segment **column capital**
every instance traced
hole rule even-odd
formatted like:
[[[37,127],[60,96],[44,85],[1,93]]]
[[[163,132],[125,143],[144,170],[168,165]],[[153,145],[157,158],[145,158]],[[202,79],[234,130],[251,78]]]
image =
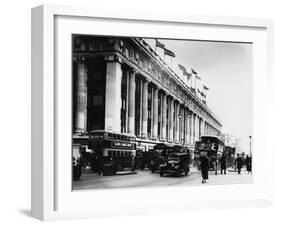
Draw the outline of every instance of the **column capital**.
[[[138,70],[137,69],[130,66],[128,66],[128,70],[130,74],[137,74],[138,72]]]
[[[87,57],[82,55],[78,55],[80,56],[75,56],[73,57],[73,61],[75,61],[77,63],[86,63],[87,59]]]
[[[116,55],[112,55],[114,54],[106,56],[105,55],[104,60],[107,62],[117,62],[121,64],[122,62],[123,64],[122,58],[120,56]]]

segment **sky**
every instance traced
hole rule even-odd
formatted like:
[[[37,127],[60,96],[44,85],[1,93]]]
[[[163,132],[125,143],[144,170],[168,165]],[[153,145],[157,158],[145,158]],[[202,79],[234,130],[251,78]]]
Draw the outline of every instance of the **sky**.
[[[176,55],[177,62],[188,68],[193,68],[202,79],[202,83],[208,87],[207,96],[207,105],[215,114],[220,120],[223,126],[221,132],[233,135],[239,139],[239,145],[244,153],[249,153],[249,136],[252,136],[253,120],[253,63],[252,44],[246,43],[233,43],[219,42],[197,41],[167,40],[158,39],[164,44],[166,48],[172,50]]]

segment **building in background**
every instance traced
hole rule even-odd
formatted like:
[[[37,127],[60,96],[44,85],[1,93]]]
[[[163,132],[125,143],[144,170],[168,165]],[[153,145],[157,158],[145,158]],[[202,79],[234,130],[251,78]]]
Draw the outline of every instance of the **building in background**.
[[[137,149],[148,152],[155,144],[164,142],[187,146],[190,150],[194,150],[195,142],[199,140],[202,135],[209,135],[220,136],[222,124],[212,111],[207,107],[206,96],[207,87],[203,84],[200,75],[193,69],[187,68],[177,62],[175,53],[168,49],[159,40],[153,39],[103,37],[80,35],[73,35],[73,93],[73,145],[87,145],[88,133],[93,130],[102,130],[136,135]]]

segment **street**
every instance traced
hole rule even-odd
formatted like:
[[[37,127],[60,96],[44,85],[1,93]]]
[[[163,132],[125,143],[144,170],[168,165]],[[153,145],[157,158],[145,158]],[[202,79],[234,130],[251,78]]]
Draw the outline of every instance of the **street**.
[[[206,184],[202,184],[201,172],[195,171],[193,172],[191,171],[188,176],[182,176],[178,177],[172,176],[168,176],[160,177],[159,173],[152,173],[148,170],[137,170],[135,174],[108,176],[99,175],[96,173],[89,172],[84,170],[79,181],[73,181],[73,190],[92,189],[124,188],[135,187],[167,186],[190,186],[194,185],[198,186],[216,185],[231,184],[252,183],[252,175],[243,170],[240,175],[233,171],[228,170],[226,175],[221,175],[220,172],[216,175],[215,175],[214,171],[209,171],[209,179]]]

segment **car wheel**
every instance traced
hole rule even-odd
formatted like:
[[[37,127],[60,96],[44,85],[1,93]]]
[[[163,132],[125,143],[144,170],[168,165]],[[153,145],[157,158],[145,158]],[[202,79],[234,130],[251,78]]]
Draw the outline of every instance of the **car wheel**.
[[[163,177],[165,175],[162,173],[160,173],[160,177]]]
[[[187,176],[189,171],[187,168],[185,171],[185,175]]]

